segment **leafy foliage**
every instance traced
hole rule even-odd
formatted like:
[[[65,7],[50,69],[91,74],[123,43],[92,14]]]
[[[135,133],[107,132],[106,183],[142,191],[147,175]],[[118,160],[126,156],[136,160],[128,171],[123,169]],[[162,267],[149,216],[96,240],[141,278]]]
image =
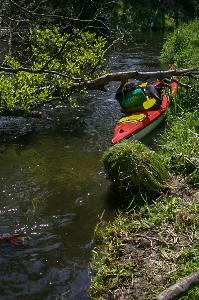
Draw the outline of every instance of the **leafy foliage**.
[[[116,2],[113,11],[112,22],[113,24],[122,28],[134,30],[147,30],[151,29],[162,30],[169,30],[173,29],[181,22],[186,21],[193,18],[197,13],[198,4],[194,1],[184,1],[180,0],[172,1],[160,1],[154,0],[146,1],[142,0],[136,1],[121,0]]]
[[[5,74],[0,74],[0,93],[1,97],[0,106],[0,112],[13,111],[17,108],[27,111],[38,105],[41,105],[47,101],[52,101],[54,95],[59,96],[60,100],[65,100],[71,96],[73,84],[83,80],[87,80],[93,76],[97,76],[102,73],[98,68],[101,63],[106,43],[106,40],[102,37],[97,37],[95,33],[83,32],[79,30],[74,30],[71,34],[67,33],[63,33],[56,27],[45,29],[43,30],[37,27],[31,31],[31,44],[28,50],[30,58],[29,67],[34,73],[29,73],[24,71],[20,71],[13,75]],[[6,64],[15,69],[22,67],[22,63],[13,57],[7,55],[6,60]],[[48,73],[42,73],[46,69],[55,72],[64,74],[64,76]]]

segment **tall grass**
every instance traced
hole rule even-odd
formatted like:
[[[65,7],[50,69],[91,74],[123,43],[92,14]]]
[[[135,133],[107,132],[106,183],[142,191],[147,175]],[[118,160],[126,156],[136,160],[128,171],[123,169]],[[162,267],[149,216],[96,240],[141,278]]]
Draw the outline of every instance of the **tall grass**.
[[[199,49],[199,20],[193,20],[195,21],[188,23],[190,24],[185,24],[179,27],[172,33],[168,36],[166,41],[162,48],[161,55],[161,60],[165,63],[171,63],[178,67],[197,67],[199,60],[199,51],[196,50]]]
[[[173,100],[173,105],[171,109],[171,115],[168,119],[168,124],[167,129],[161,141],[161,152],[166,162],[171,169],[176,172],[181,172],[185,175],[189,175],[188,181],[196,186],[199,186],[199,170],[198,172],[199,165],[198,160],[199,162],[199,79],[196,75],[195,77],[184,76],[178,79],[187,85],[192,86],[189,88],[179,87],[177,98]],[[165,43],[161,52],[161,60],[165,63],[171,63],[178,68],[188,68],[190,67],[199,68],[199,19],[176,29],[173,33],[169,35]]]
[[[199,112],[193,112],[195,113],[185,112],[178,116],[170,116],[168,122],[169,123],[165,133],[162,137],[160,142],[161,146],[161,153],[163,158],[170,169],[176,172],[182,172],[185,174],[189,174],[195,170],[197,166],[197,159],[199,155]]]

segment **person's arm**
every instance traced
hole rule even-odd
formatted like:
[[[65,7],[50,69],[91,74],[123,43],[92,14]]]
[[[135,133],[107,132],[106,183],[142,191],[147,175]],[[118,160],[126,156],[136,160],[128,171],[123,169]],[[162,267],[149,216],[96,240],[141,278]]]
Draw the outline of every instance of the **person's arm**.
[[[128,82],[128,76],[125,74],[121,76],[121,82],[119,87],[118,88],[116,93],[121,92],[123,92],[124,85]]]
[[[123,89],[125,85],[128,81],[128,76],[125,74],[126,75],[122,75],[121,80],[120,86],[118,88],[116,92],[116,93],[115,97],[117,101],[121,102],[123,95]]]

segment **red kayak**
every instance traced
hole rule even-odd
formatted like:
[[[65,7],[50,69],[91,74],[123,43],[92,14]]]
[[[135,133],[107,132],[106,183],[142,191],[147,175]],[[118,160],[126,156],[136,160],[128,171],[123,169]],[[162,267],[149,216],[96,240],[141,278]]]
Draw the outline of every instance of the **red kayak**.
[[[163,120],[165,116],[165,112],[170,105],[170,99],[168,93],[163,93],[161,103],[158,108],[153,107],[147,110],[137,112],[133,112],[132,114],[122,118],[118,121],[115,127],[114,131],[114,135],[112,140],[112,144],[116,144],[124,139],[129,139],[129,138],[138,140],[141,139],[148,134],[160,124]],[[177,90],[177,83],[173,81],[170,85],[173,95],[175,95]],[[154,82],[154,86],[157,84]]]

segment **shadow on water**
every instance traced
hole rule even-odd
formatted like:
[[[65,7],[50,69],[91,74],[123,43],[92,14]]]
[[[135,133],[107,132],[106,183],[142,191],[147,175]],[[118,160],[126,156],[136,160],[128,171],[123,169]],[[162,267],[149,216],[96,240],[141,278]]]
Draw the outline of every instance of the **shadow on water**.
[[[0,160],[0,233],[14,232],[26,234],[31,238],[25,249],[11,250],[1,249],[0,266],[0,296],[0,300],[17,299],[46,299],[88,299],[89,275],[88,266],[91,254],[93,235],[94,229],[104,208],[110,212],[115,210],[108,203],[121,200],[111,188],[105,177],[100,159],[103,151],[110,146],[114,125],[120,114],[120,108],[114,98],[118,83],[113,82],[109,85],[107,93],[99,92],[91,92],[75,111],[60,107],[52,111],[48,108],[45,120],[0,119],[0,132],[9,130],[9,126],[13,131],[8,139],[8,135],[1,135]],[[147,36],[143,37],[110,55],[108,68],[114,71],[122,71],[131,69],[144,70],[156,70],[160,68],[158,57],[162,38]]]

